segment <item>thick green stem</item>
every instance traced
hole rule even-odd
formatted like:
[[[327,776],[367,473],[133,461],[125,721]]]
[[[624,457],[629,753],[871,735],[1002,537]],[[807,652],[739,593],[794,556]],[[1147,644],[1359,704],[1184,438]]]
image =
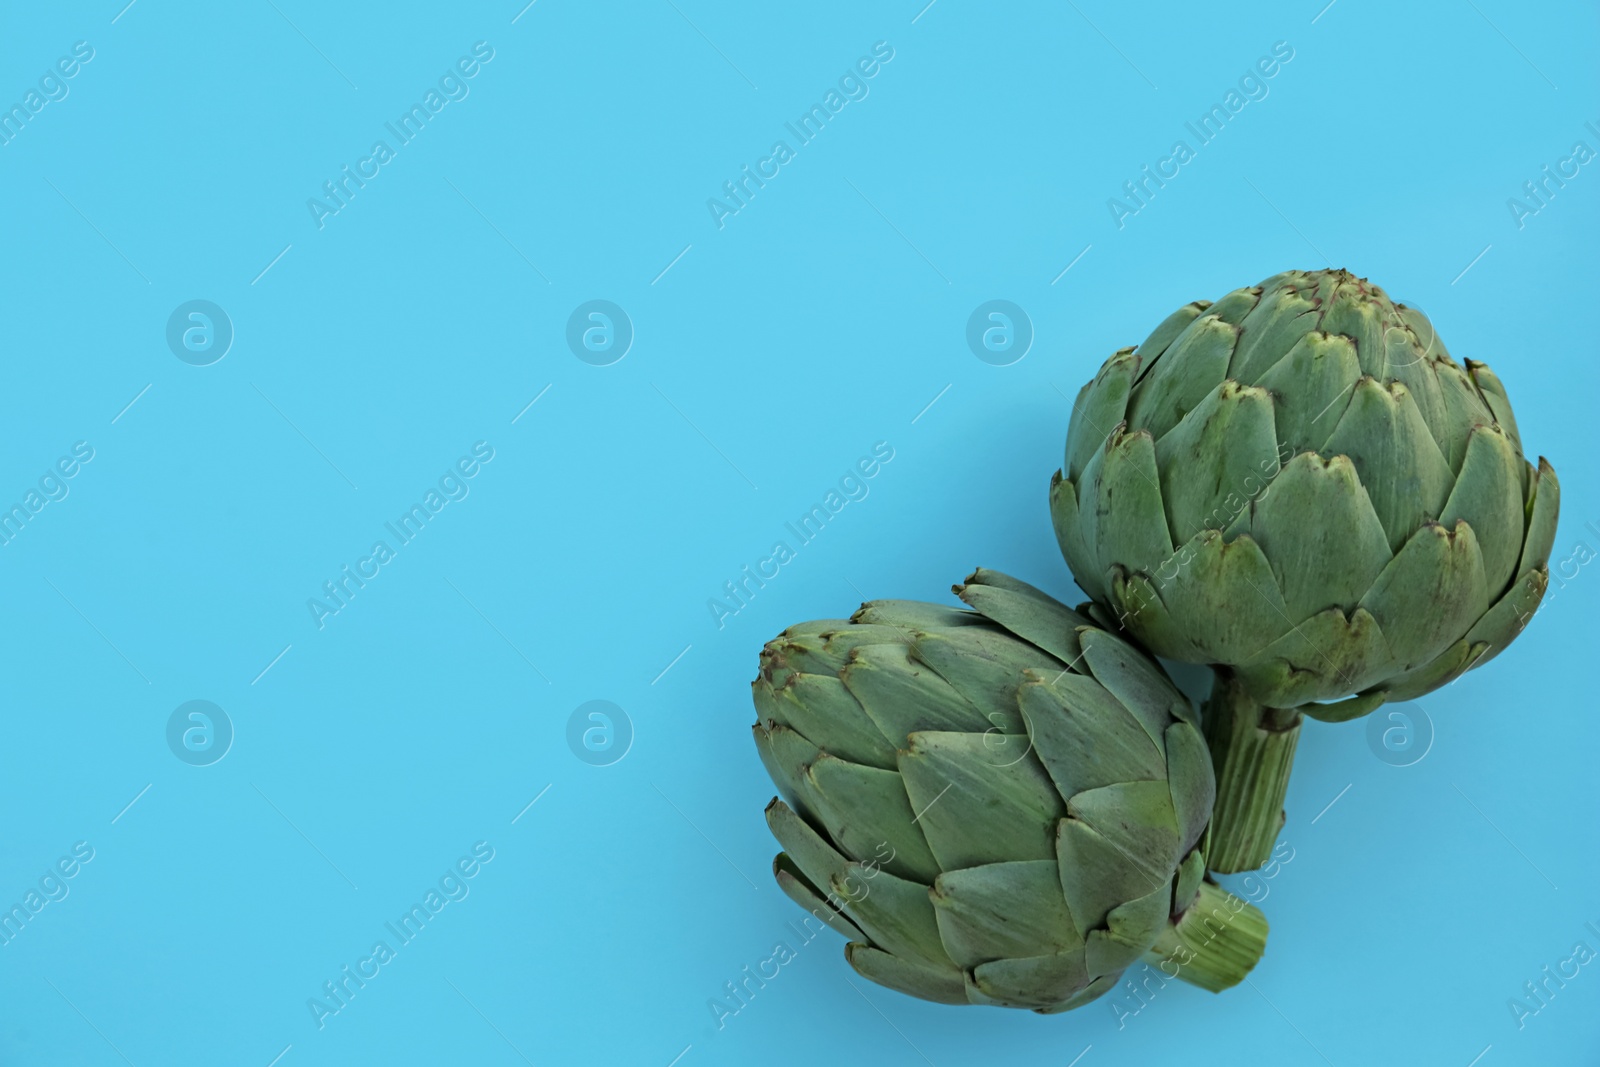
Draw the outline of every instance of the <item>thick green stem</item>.
[[[1203,881],[1195,902],[1182,914],[1168,924],[1144,958],[1168,977],[1180,978],[1208,991],[1220,992],[1241,982],[1263,955],[1268,932],[1267,920],[1259,909],[1208,881]]]
[[[1219,668],[1213,690],[1203,710],[1203,723],[1215,770],[1217,786],[1207,857],[1207,868],[1224,874],[1254,870],[1266,863],[1284,821],[1283,806],[1302,718],[1299,710],[1268,708],[1253,701],[1234,677]]]

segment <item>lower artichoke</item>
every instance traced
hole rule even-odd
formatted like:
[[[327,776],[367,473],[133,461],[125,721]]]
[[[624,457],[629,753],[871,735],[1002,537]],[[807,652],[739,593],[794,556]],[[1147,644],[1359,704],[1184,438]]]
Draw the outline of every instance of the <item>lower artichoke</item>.
[[[936,1002],[1065,1011],[1102,995],[1140,958],[1212,992],[1237,984],[1261,957],[1268,928],[1260,911],[1206,880],[1203,844],[1216,789],[1211,762],[1192,706],[1146,654],[1033,587],[981,569],[954,590],[974,611],[906,601],[867,602],[852,618],[793,626],[765,647],[752,693],[760,717],[753,730],[762,760],[785,798],[767,807],[768,822],[784,849],[773,862],[776,880],[789,897],[850,940],[845,957],[864,978]]]

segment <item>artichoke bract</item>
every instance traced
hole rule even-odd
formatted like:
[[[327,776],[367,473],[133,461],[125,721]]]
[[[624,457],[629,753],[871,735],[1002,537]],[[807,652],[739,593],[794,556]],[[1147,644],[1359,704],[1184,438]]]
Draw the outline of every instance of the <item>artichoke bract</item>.
[[[1302,713],[1337,722],[1368,713],[1385,701],[1415,699],[1495,657],[1519,634],[1544,594],[1559,505],[1559,484],[1548,462],[1528,463],[1505,389],[1485,364],[1454,362],[1425,316],[1344,270],[1285,272],[1212,302],[1189,303],[1162,322],[1141,345],[1114,353],[1075,400],[1063,467],[1051,484],[1051,505],[1058,541],[1078,583],[1111,619],[1159,657],[1218,667],[1218,682],[1204,715],[1219,775],[1211,868],[1234,872],[1262,864],[1283,821],[1282,803]]]
[[[759,718],[753,732],[762,760],[782,794],[767,809],[769,825],[784,849],[774,860],[775,879],[794,902],[848,938],[846,957],[859,974],[886,986],[930,1001],[1064,1011],[1100,996],[1137,960],[1151,959],[1167,974],[1217,992],[1240,981],[1263,953],[1267,923],[1258,910],[1206,880],[1202,842],[1215,795],[1211,765],[1193,707],[1147,655],[1031,586],[981,569],[954,590],[974,611],[906,601],[869,601],[852,618],[795,625],[765,646],[753,692]]]

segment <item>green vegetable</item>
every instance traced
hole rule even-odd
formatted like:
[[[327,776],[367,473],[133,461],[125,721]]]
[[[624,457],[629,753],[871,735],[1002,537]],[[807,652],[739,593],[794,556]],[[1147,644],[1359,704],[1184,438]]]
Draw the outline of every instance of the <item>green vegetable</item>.
[[[1159,657],[1218,666],[1218,683],[1205,715],[1219,780],[1209,863],[1218,871],[1244,870],[1264,863],[1283,818],[1282,803],[1302,713],[1335,722],[1366,714],[1385,701],[1413,700],[1493,658],[1519,634],[1545,592],[1560,489],[1550,464],[1527,462],[1504,387],[1482,362],[1454,363],[1423,313],[1392,301],[1380,288],[1342,271],[1287,272],[1209,303],[1189,303],[1162,322],[1140,347],[1116,352],[1077,397],[1068,432],[1065,467],[1052,482],[1051,503],[1058,540],[1077,581],[1105,612]]]
[[[753,733],[762,759],[784,797],[768,806],[768,822],[784,849],[773,862],[778,884],[803,908],[850,939],[845,956],[860,974],[884,985],[928,1000],[1064,1011],[1103,994],[1140,958],[1213,992],[1240,982],[1263,953],[1267,923],[1257,909],[1204,880],[1202,841],[1215,793],[1212,770],[1193,707],[1145,654],[1029,585],[981,569],[954,591],[976,612],[907,601],[868,602],[851,618],[793,626],[765,647],[752,693],[760,716]]]

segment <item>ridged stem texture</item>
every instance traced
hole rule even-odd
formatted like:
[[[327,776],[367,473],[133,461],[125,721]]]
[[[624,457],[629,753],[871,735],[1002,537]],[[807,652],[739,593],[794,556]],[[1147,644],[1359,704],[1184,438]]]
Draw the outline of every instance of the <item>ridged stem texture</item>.
[[[1210,698],[1203,708],[1202,719],[1217,781],[1207,867],[1222,874],[1253,870],[1265,864],[1285,820],[1284,802],[1303,717],[1298,710],[1268,708],[1253,700],[1244,686],[1229,672],[1220,669]]]
[[[1234,896],[1211,881],[1202,882],[1195,902],[1167,926],[1144,958],[1168,977],[1178,977],[1211,992],[1219,992],[1240,983],[1263,954],[1269,927],[1264,914],[1256,906]]]

